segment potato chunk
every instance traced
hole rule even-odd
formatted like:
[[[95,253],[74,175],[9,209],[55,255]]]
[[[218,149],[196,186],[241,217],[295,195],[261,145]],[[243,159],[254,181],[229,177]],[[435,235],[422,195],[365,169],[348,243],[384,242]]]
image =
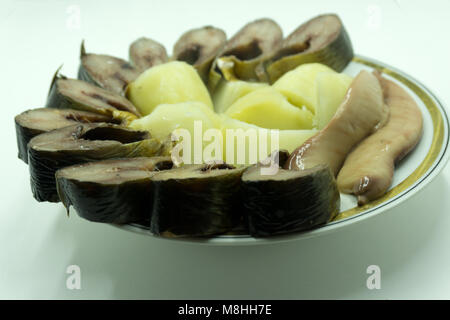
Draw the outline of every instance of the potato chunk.
[[[159,104],[170,104],[193,101],[202,102],[213,110],[213,105],[208,91],[197,72],[194,68],[185,62],[175,61],[152,67],[144,72],[133,82],[127,87],[127,96],[143,115],[149,115]]]
[[[179,137],[181,142],[184,138],[181,129],[185,129],[189,134],[189,141],[183,147],[187,148],[190,155],[185,163],[201,163],[210,159],[203,157],[205,147],[211,143],[204,139],[204,135],[207,130],[217,128],[219,123],[218,116],[213,112],[209,106],[199,102],[186,102],[174,104],[162,104],[155,108],[152,113],[144,117],[131,122],[130,127],[142,130],[148,130],[154,138],[164,141],[171,138],[172,133]],[[218,149],[222,150],[222,143],[219,138],[218,145]]]
[[[316,112],[314,121],[315,125],[319,130],[325,127],[334,115],[336,111],[344,99],[347,91],[352,81],[352,77],[345,74],[324,72],[326,73],[319,73],[316,78],[317,92],[317,99]]]
[[[306,107],[314,114],[316,110],[317,101],[316,78],[317,74],[324,72],[336,73],[334,70],[325,65],[318,63],[311,63],[307,64],[303,64],[296,68],[286,73],[273,84],[273,87],[285,96],[290,103],[298,107]]]
[[[239,120],[265,128],[272,129],[282,129],[286,130],[295,129],[312,129],[313,114],[305,108],[298,108],[289,103],[285,97],[272,87],[267,87],[256,90],[246,95],[239,99],[224,112],[232,118]]]
[[[239,120],[233,119],[226,115],[220,115],[224,149],[223,153],[224,161],[232,165],[243,164],[252,164],[265,159],[273,150],[282,149],[292,152],[305,141],[318,131],[314,129],[308,130],[278,130],[278,145],[272,138],[270,130],[253,125]],[[238,154],[238,143],[239,139],[243,140],[241,148],[242,152],[240,156]],[[242,139],[236,136],[238,128],[242,130],[244,135]],[[228,149],[232,148],[232,153]]]
[[[222,113],[226,111],[235,101],[251,92],[264,87],[268,87],[268,84],[264,83],[250,82],[238,80],[234,81],[223,81],[218,87],[215,91],[213,96],[214,108],[217,113]]]

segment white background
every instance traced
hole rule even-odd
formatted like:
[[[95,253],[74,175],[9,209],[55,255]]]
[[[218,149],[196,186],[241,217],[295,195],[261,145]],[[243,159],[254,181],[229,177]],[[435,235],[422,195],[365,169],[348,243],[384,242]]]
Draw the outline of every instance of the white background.
[[[216,247],[185,244],[138,235],[111,227],[82,220],[75,214],[67,217],[61,204],[35,203],[30,190],[28,167],[18,159],[13,117],[24,110],[44,105],[52,74],[63,63],[63,74],[76,77],[80,41],[85,38],[88,51],[126,57],[129,43],[139,36],[147,36],[162,42],[169,50],[180,34],[189,28],[212,24],[224,29],[230,36],[248,21],[265,16],[275,19],[287,34],[304,21],[320,13],[335,12],[340,15],[351,37],[355,52],[390,64],[418,79],[435,92],[447,106],[450,102],[449,75],[450,0],[412,1],[408,0],[336,1],[231,1],[112,1],[0,0],[1,77],[1,150],[0,185],[1,203],[0,226],[0,298],[42,299],[55,298],[69,299],[90,298],[210,299],[221,298],[273,299],[310,298],[340,299],[351,298],[371,299],[450,298],[450,172],[448,168],[429,185],[414,197],[392,210],[322,237],[280,244],[248,247]],[[66,268],[73,263],[81,267],[81,290],[67,290],[66,285]],[[381,290],[366,289],[366,267],[373,264],[381,267]],[[79,25],[73,15],[80,11]]]

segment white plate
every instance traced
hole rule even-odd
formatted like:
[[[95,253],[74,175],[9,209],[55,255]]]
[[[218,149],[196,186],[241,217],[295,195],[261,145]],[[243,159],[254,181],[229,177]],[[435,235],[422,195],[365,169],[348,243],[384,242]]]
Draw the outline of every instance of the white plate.
[[[419,191],[433,179],[442,169],[448,160],[449,152],[448,144],[449,132],[449,123],[445,109],[433,93],[424,86],[420,82],[400,71],[383,63],[367,58],[359,56],[354,58],[343,72],[355,77],[360,70],[372,70],[377,69],[383,72],[386,77],[398,83],[413,96],[422,112],[423,116],[423,136],[416,148],[396,167],[392,186],[390,190],[381,198],[361,207],[357,206],[355,196],[341,194],[341,212],[335,220],[319,228],[310,231],[294,233],[288,235],[265,238],[254,238],[247,235],[225,235],[208,238],[165,238],[170,240],[215,245],[241,245],[264,244],[316,236],[345,227],[362,219],[366,219],[386,211],[404,201]],[[142,233],[153,236],[147,228],[133,224],[117,226],[117,227],[134,232]]]

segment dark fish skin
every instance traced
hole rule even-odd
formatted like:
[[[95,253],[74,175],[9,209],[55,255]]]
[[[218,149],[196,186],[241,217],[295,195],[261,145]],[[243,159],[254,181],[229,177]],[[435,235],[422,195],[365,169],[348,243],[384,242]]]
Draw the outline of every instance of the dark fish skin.
[[[354,57],[353,48],[350,38],[342,22],[338,16],[334,14],[325,14],[313,18],[301,25],[282,41],[281,46],[273,56],[264,63],[269,82],[273,83],[284,74],[289,71],[304,63],[311,63],[316,62],[324,64],[339,72],[343,70]]]
[[[157,171],[170,169],[173,164],[169,157],[143,157],[128,159],[106,160],[71,166],[56,171],[57,188],[60,199],[68,211],[72,205],[79,216],[90,221],[121,224],[126,223],[138,223],[149,226],[149,219],[148,212],[152,209],[153,195],[152,177]],[[138,173],[134,176],[127,176],[127,172]]]
[[[32,192],[36,200],[40,202],[44,201],[55,202],[59,201],[56,187],[55,176],[56,171],[62,168],[76,164],[107,159],[128,158],[157,155],[161,150],[161,145],[159,141],[151,139],[148,132],[131,130],[117,125],[102,123],[93,123],[91,124],[79,124],[51,131],[37,136],[30,140],[28,151],[28,159]]]
[[[27,165],[28,163],[28,148],[27,146],[29,141],[34,137],[44,132],[40,131],[42,130],[37,130],[21,126],[17,121],[15,121],[16,137],[18,149],[18,158],[25,162]]]
[[[128,100],[121,96],[84,81],[75,79],[70,79],[64,76],[59,75],[57,70],[54,76],[51,83],[45,106],[49,108],[62,109],[66,108],[92,112],[113,117],[119,122],[131,118],[141,117],[141,115],[135,106]],[[65,89],[62,88],[64,85]]]
[[[141,37],[132,43],[129,48],[129,59],[133,66],[138,70],[142,72],[154,66],[165,63],[169,60],[166,50],[163,45],[149,38]]]
[[[157,235],[172,237],[197,237],[208,236],[225,233],[241,223],[242,215],[240,193],[240,179],[243,169],[224,169],[225,174],[218,176],[205,172],[204,176],[192,175],[191,173],[200,171],[207,165],[194,165],[168,171],[176,170],[170,179],[160,179],[159,176],[166,173],[158,173],[153,176],[154,197],[153,210],[151,217],[151,232]]]
[[[244,26],[232,37],[227,41],[222,49],[217,55],[211,67],[208,80],[208,89],[213,92],[222,79],[231,80],[235,78],[247,81],[266,81],[267,76],[263,67],[263,63],[272,56],[273,53],[277,51],[282,41],[283,37],[282,29],[274,20],[267,18],[262,18],[248,23]]]
[[[184,33],[176,42],[173,49],[173,59],[187,62],[195,67],[205,84],[208,82],[208,76],[212,64],[217,55],[224,46],[226,42],[226,33],[222,30],[209,25],[204,27],[190,30]]]
[[[112,92],[124,96],[127,85],[138,77],[141,72],[125,60],[113,56],[97,54],[87,53],[84,46],[84,42],[82,41],[80,53],[80,65],[78,71],[78,79],[86,81]],[[95,63],[91,63],[90,60],[95,60]]]
[[[321,165],[309,170],[300,171],[280,169],[279,173],[287,176],[282,179],[274,179],[271,175],[261,177],[255,170],[260,170],[256,167],[249,168],[242,178],[242,197],[245,210],[248,215],[248,227],[250,235],[254,237],[263,237],[293,233],[313,229],[325,224],[338,214],[340,205],[340,197],[334,177],[330,169],[326,166]]]
[[[17,143],[19,152],[18,153],[18,157],[26,163],[28,163],[28,142],[34,137],[42,133],[79,123],[108,122],[112,123],[115,122],[111,116],[103,115],[90,112],[70,109],[35,108],[24,112],[15,117],[15,123]]]

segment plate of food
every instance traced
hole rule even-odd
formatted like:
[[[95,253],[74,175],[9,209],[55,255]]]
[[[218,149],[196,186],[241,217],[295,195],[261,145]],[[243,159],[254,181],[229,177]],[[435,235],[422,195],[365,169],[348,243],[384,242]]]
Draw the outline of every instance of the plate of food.
[[[206,26],[184,32],[175,44],[170,57],[163,45],[152,39],[140,38],[130,43],[128,60],[103,54],[89,53],[82,42],[79,71],[76,78],[69,78],[57,71],[52,80],[45,107],[25,111],[15,117],[19,158],[29,165],[32,194],[37,201],[60,202],[68,209],[72,207],[79,216],[92,222],[107,223],[125,230],[162,238],[209,244],[229,245],[270,243],[320,235],[381,213],[406,200],[430,182],[441,170],[447,161],[449,124],[445,109],[436,96],[416,79],[395,68],[371,58],[355,55],[350,38],[340,18],[333,14],[326,14],[308,20],[285,37],[275,20],[264,18],[249,22],[230,38],[219,28]]]

